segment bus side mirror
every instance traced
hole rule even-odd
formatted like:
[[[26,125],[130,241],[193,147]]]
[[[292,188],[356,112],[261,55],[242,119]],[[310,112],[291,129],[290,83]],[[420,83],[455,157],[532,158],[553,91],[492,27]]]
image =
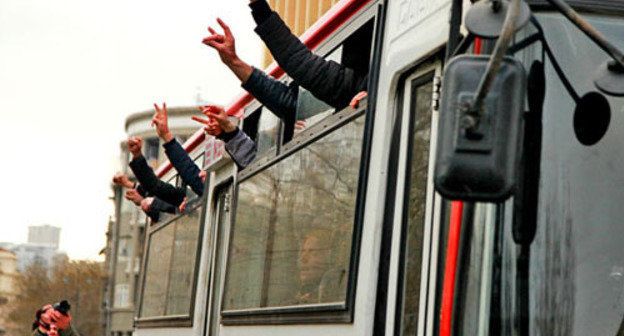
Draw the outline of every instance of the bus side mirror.
[[[455,200],[489,202],[498,202],[506,200],[513,192],[517,176],[522,136],[522,118],[526,93],[526,73],[521,63],[510,57],[505,57],[491,89],[487,96],[481,116],[476,118],[477,122],[472,124],[465,121],[475,120],[474,113],[470,108],[477,89],[487,67],[490,56],[463,55],[452,59],[445,70],[441,103],[437,150],[437,157],[434,177],[436,190],[444,197]]]

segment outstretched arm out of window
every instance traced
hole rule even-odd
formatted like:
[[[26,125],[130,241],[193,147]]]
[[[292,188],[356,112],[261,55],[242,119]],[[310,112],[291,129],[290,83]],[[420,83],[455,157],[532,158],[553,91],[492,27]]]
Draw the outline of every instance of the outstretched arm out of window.
[[[175,206],[181,204],[186,194],[184,188],[180,188],[164,182],[157,177],[143,156],[139,156],[131,161],[129,165],[142,187],[150,194],[160,198],[162,200]]]
[[[367,91],[367,75],[357,73],[353,70],[333,61],[328,61],[319,56],[312,53],[290,30],[277,13],[271,12],[267,17],[267,10],[269,6],[265,0],[259,0],[251,3],[252,13],[257,24],[255,31],[265,43],[273,56],[282,69],[300,85],[311,92],[315,96],[336,108],[341,109],[348,106],[352,98],[361,91]]]
[[[183,181],[199,196],[203,195],[204,185],[202,180],[199,176],[200,170],[177,140],[173,139],[163,145],[165,149],[166,154],[173,166],[178,172]]]

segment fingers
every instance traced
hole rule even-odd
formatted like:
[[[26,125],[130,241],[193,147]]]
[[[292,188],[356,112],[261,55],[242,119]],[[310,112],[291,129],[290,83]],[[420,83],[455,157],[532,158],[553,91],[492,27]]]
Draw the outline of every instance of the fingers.
[[[200,118],[202,117],[192,116],[191,119],[197,122],[199,122],[203,124],[208,125],[210,124],[210,121],[208,119]]]
[[[164,118],[167,118],[168,114],[167,107],[165,102],[163,102],[163,114]]]
[[[220,18],[217,18],[217,21],[219,24],[223,29],[226,37],[231,37],[233,36],[230,29],[228,25],[223,22]]]
[[[215,49],[219,52],[220,52],[225,48],[223,45],[224,41],[224,37],[219,35],[215,36],[211,36],[203,39],[202,43],[211,47]]]
[[[349,105],[350,105],[350,107],[354,109],[358,107],[361,100],[367,97],[368,93],[365,91],[363,91],[354,96]]]
[[[226,114],[224,108],[220,106],[216,105],[206,105],[200,107],[204,115],[209,116],[209,114],[211,114],[215,116],[220,115],[224,115]]]
[[[212,28],[213,27],[208,26],[208,31],[213,35],[217,35],[216,31]]]

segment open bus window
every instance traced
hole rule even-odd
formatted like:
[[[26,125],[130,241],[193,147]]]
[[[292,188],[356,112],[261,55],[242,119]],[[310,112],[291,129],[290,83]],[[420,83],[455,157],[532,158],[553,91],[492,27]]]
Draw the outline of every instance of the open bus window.
[[[223,304],[224,315],[230,311],[326,304],[344,304],[346,300],[353,231],[365,116],[361,116],[349,123],[239,184],[236,218],[230,248]]]
[[[257,144],[257,152],[259,157],[265,154],[276,148],[280,141],[281,127],[281,120],[266,108],[262,107],[258,125]]]
[[[256,142],[258,158],[270,153],[274,154],[281,139],[281,120],[265,107],[262,107],[257,110],[245,118],[243,125],[243,129],[244,133]]]
[[[196,206],[195,208],[148,233],[148,247],[145,264],[142,295],[138,320],[155,318],[166,319],[170,317],[190,316],[196,270],[196,264],[201,228],[200,218],[202,210],[202,206]]]
[[[374,22],[372,19],[355,32],[324,59],[337,62],[361,74],[368,74],[370,61],[374,27]],[[294,133],[296,135],[304,130],[317,123],[336,111],[333,107],[318,99],[309,91],[303,88],[299,87],[297,103],[296,123]]]

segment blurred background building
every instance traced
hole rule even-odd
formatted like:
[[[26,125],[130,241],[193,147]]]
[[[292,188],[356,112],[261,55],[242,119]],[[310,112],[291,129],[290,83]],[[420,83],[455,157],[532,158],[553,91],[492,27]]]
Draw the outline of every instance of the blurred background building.
[[[13,299],[15,295],[15,278],[17,275],[17,256],[15,252],[6,249],[0,248],[0,336],[7,335],[7,325],[10,321],[7,319],[9,304]]]
[[[340,1],[338,0],[267,0],[273,10],[275,10],[297,36],[300,36],[309,28],[334,5]],[[269,66],[273,60],[269,51],[265,48],[263,64],[265,68]]]
[[[111,185],[113,192],[111,199],[114,203],[115,215],[110,218],[107,233],[107,245],[102,251],[105,255],[105,270],[107,274],[104,287],[102,316],[103,336],[129,336],[132,332],[136,305],[139,294],[139,274],[145,236],[146,215],[131,202],[124,198],[125,190],[115,185]],[[143,138],[143,154],[150,165],[155,169],[167,159],[161,142],[151,124],[154,111],[149,110],[128,116],[125,123],[125,129],[128,137],[138,136]],[[187,139],[199,129],[199,124],[191,120],[191,115],[199,115],[198,107],[168,107],[169,127],[173,135],[180,143],[184,143]],[[135,179],[127,164],[132,160],[126,144],[123,140],[120,145],[120,160],[122,172],[126,173],[131,179]]]
[[[42,225],[40,226],[29,226],[28,231],[28,238],[27,243],[20,244],[4,242],[0,243],[0,248],[12,251],[16,254],[17,260],[17,267],[18,271],[23,272],[30,266],[37,262],[47,268],[52,267],[56,259],[62,259],[67,257],[65,253],[59,250],[59,244],[61,228],[48,225]]]
[[[59,245],[60,232],[61,230],[60,228],[48,225],[43,225],[41,226],[30,226],[28,233],[28,243],[35,244],[44,245],[48,245],[58,249]]]

